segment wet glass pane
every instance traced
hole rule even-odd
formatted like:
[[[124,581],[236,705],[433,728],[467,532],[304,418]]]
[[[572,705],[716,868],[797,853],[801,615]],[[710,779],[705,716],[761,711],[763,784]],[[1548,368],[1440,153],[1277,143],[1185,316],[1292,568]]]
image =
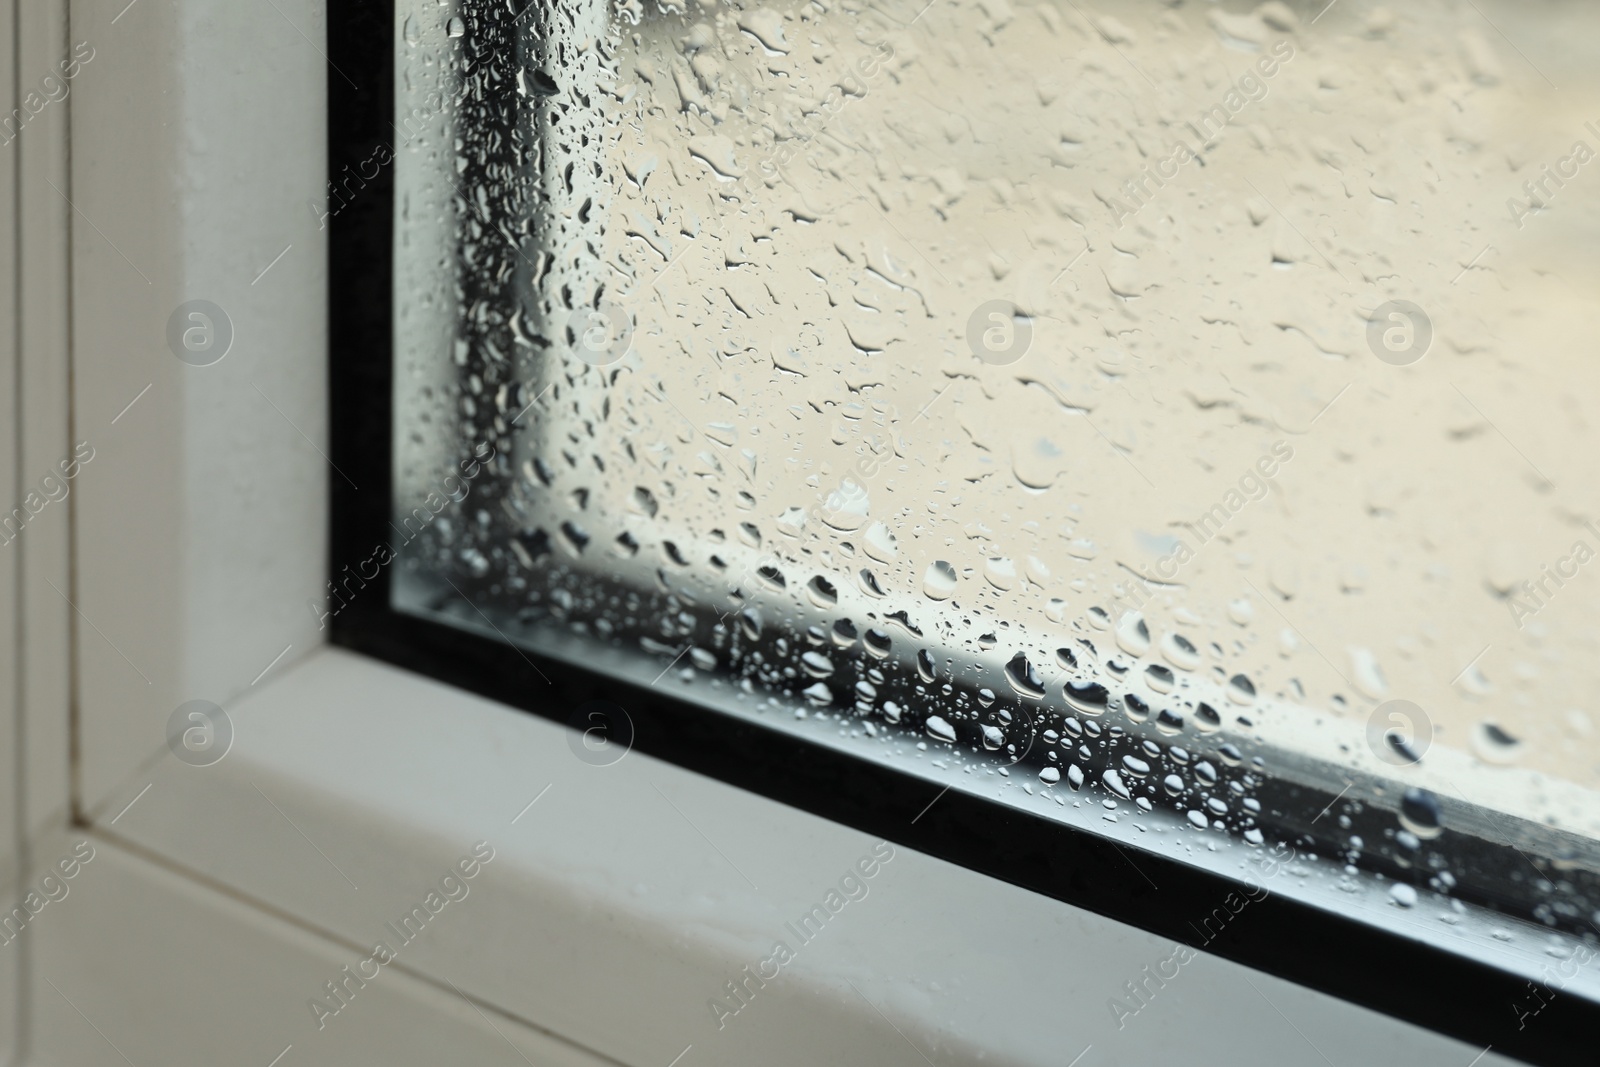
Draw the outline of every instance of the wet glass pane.
[[[1306,864],[1297,890],[1335,907],[1460,922],[1459,897],[1581,935],[1594,914],[1600,732],[1594,559],[1600,548],[1596,257],[1599,124],[1592,53],[1600,9],[1568,3],[1260,4],[906,2],[508,4],[399,5],[396,236],[396,606],[588,666],[1151,850],[1238,873],[1284,847]],[[1509,917],[1500,942],[1536,954],[1545,943]]]

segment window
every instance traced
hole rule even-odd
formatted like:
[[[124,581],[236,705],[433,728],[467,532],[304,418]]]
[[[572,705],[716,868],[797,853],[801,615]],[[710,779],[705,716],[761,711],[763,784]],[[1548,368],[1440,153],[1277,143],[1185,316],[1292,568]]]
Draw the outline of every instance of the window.
[[[1577,105],[1592,14],[1574,4],[1324,8],[1057,4],[459,4],[402,3],[349,57],[391,77],[392,97],[333,86],[334,462],[333,580],[316,610],[340,641],[649,752],[1043,892],[1497,1049],[1548,1059],[1595,1016],[1600,885],[1587,564],[1600,547],[1584,493],[1594,480],[1583,405],[1600,384],[1579,355],[1595,312],[1579,237],[1595,219],[1586,173],[1600,136]]]

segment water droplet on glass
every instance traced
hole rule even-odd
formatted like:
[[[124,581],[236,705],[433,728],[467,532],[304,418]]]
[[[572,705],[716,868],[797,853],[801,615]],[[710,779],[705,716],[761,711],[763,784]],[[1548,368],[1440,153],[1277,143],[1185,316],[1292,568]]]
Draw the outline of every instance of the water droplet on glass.
[[[1087,715],[1100,715],[1105,711],[1109,697],[1109,693],[1105,686],[1094,682],[1068,682],[1064,688],[1064,695],[1068,704],[1077,711]]]
[[[990,558],[985,561],[984,570],[985,578],[992,586],[1003,591],[1012,589],[1016,585],[1017,577],[1015,565],[1010,559],[1000,558]]]
[[[1124,651],[1133,656],[1142,656],[1148,651],[1150,644],[1150,636],[1148,628],[1141,614],[1137,612],[1126,612],[1119,620],[1116,633],[1117,644]]]
[[[949,598],[954,592],[957,580],[957,573],[951,564],[942,560],[936,560],[928,567],[923,580],[923,590],[926,596],[937,601]]]
[[[1146,670],[1146,680],[1151,689],[1158,693],[1163,694],[1170,693],[1176,683],[1171,669],[1159,664],[1150,664]]]
[[[1471,736],[1471,745],[1473,753],[1486,762],[1497,765],[1507,765],[1515,763],[1522,757],[1525,746],[1521,741],[1493,722],[1485,721],[1478,724]]]
[[[566,543],[574,554],[581,555],[591,538],[589,534],[579,525],[571,521],[562,522],[560,529]]]
[[[1045,694],[1045,685],[1023,654],[1019,652],[1005,666],[1005,675],[1008,682],[1017,693],[1030,699],[1042,699]]]
[[[1174,666],[1187,671],[1194,671],[1201,665],[1202,659],[1194,644],[1184,635],[1174,632],[1166,632],[1160,642],[1160,650],[1163,657]]]
[[[869,526],[863,537],[864,550],[869,557],[883,563],[892,562],[898,554],[897,543],[894,535],[883,522],[875,522]]]
[[[812,578],[806,587],[808,595],[812,602],[819,607],[828,608],[838,603],[838,593],[832,583],[822,576],[818,575]]]
[[[847,532],[859,529],[866,520],[869,506],[869,495],[866,489],[857,482],[847,479],[825,499],[819,513],[824,523],[834,529]]]
[[[829,658],[815,651],[804,652],[801,658],[801,664],[806,673],[813,677],[819,678],[826,677],[832,674],[835,667]]]
[[[1406,830],[1423,840],[1434,839],[1443,833],[1440,807],[1436,796],[1427,790],[1412,787],[1402,794],[1399,810],[1399,821]]]

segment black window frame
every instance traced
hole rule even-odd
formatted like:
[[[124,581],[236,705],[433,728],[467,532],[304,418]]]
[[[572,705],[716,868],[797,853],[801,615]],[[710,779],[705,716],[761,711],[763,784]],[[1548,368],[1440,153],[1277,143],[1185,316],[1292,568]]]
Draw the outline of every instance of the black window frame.
[[[1134,859],[1113,840],[931,782],[684,700],[391,608],[389,569],[385,568],[329,622],[332,643],[561,723],[586,702],[602,698],[627,708],[634,727],[634,748],[706,776],[1207,952],[1429,1029],[1536,1064],[1590,1065],[1593,1035],[1600,1030],[1600,1005],[1576,995],[1555,995],[1529,1026],[1519,1026],[1515,1005],[1528,996],[1527,977],[1274,892],[1245,909],[1213,940],[1202,942],[1190,921],[1205,913],[1194,901],[1220,902],[1247,884],[1148,851]],[[345,75],[327,78],[329,190],[360,188],[328,213],[330,454],[333,464],[349,478],[330,478],[330,577],[356,566],[391,537],[393,167],[370,168],[394,142],[394,0],[329,0],[327,45],[332,65]],[[1289,787],[1297,802],[1312,810],[1336,798],[1302,787]]]

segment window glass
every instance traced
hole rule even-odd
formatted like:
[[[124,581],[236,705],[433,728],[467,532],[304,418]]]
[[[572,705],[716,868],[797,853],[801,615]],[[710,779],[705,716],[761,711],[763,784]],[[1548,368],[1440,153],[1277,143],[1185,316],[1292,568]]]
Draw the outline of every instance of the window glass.
[[[1600,11],[1581,4],[1241,5],[1053,2],[565,3],[523,9],[482,2],[400,5],[397,34],[395,606],[643,684],[1148,849],[1237,872],[1283,842],[1335,861],[1305,891],[1349,907],[1460,919],[1456,898],[1495,905],[1574,935],[1591,929],[1600,764],[1593,565],[1600,546],[1595,395],[1597,122],[1588,54]]]

